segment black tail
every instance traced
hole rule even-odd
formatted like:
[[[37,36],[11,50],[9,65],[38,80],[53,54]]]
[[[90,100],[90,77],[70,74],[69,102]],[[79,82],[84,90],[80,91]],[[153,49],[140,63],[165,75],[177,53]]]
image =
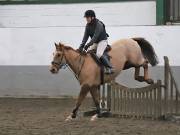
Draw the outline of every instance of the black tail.
[[[152,46],[148,41],[143,38],[131,38],[136,41],[137,41],[141,49],[144,56],[149,62],[152,66],[154,66],[158,64],[158,59],[153,47]]]

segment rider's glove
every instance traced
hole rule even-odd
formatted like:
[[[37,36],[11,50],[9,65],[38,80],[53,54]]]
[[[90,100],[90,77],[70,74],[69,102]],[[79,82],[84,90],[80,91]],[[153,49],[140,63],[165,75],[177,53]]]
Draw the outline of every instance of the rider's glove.
[[[85,46],[81,44],[79,47],[79,51],[82,52],[84,47]]]
[[[87,52],[87,49],[92,45],[87,44],[87,46],[86,44],[84,48]]]

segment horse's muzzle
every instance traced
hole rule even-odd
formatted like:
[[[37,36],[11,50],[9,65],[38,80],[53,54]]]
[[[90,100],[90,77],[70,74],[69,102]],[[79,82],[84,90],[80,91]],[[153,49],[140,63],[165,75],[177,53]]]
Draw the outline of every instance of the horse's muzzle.
[[[58,70],[56,68],[52,67],[51,66],[50,71],[53,75],[54,74],[58,73]]]

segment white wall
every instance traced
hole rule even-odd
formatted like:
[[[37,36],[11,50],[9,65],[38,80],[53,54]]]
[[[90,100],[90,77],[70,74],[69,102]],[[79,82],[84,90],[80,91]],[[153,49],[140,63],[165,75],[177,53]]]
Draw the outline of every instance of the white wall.
[[[94,9],[96,12],[98,17],[105,22],[107,26],[110,25],[154,25],[156,22],[156,5],[155,1],[151,1],[147,2],[123,2],[107,3],[73,4],[64,4],[36,5],[18,5],[4,6],[0,6],[0,27],[44,27],[51,26],[49,27],[59,26],[63,27],[64,26],[83,26],[85,22],[83,19],[83,15],[85,10],[90,9]]]
[[[52,54],[54,50],[54,42],[62,41],[62,42],[75,48],[79,46],[80,41],[82,37],[84,28],[82,27],[79,28],[75,27],[59,27],[57,28],[4,28],[0,29],[0,38],[1,36],[0,43],[0,64],[3,65],[46,65],[50,63]],[[138,37],[136,36],[144,37],[151,42],[156,51],[156,52],[160,59],[161,65],[164,63],[162,59],[165,54],[171,59],[171,64],[176,65],[180,65],[180,54],[179,56],[180,48],[180,37],[179,39],[180,31],[180,26],[130,26],[132,27],[124,26],[121,27],[107,27],[107,30],[110,36],[109,40],[109,44],[118,39],[133,37]]]
[[[82,38],[84,29],[85,22],[83,18],[83,12],[87,9],[93,9],[97,12],[97,16],[105,22],[107,30],[110,36],[109,43],[111,43],[117,39],[135,37],[144,37],[151,42],[160,60],[160,65],[163,65],[163,56],[166,55],[170,58],[171,65],[180,65],[180,37],[179,39],[180,31],[180,26],[154,26],[156,21],[156,13],[155,9],[156,5],[154,1],[149,2],[132,2],[110,3],[80,4],[69,4],[47,5],[26,5],[0,6],[0,65],[49,65],[52,58],[52,53],[54,49],[54,42],[58,42],[61,41],[75,48],[78,47]],[[48,96],[77,95],[79,92],[79,85],[72,73],[68,70],[62,71],[57,75],[55,76],[50,73],[47,66],[0,66],[0,97],[3,96],[23,97],[28,96]],[[117,80],[123,84],[127,84],[130,87],[141,86],[145,84],[136,82],[132,77],[134,72],[133,70],[129,70],[122,73]],[[154,80],[163,79],[163,67],[156,67],[151,69],[150,75]],[[175,77],[179,85],[179,67],[175,68]]]
[[[180,33],[180,26],[142,26],[143,25],[155,25],[155,1],[149,2],[132,2],[110,3],[81,4],[69,4],[47,5],[26,5],[0,6],[0,26],[5,28],[0,28],[0,65],[47,65],[51,62],[52,53],[54,49],[54,42],[58,42],[61,41],[68,44],[75,48],[78,47],[82,38],[84,29],[85,22],[83,19],[83,12],[87,9],[93,9],[97,12],[97,16],[102,19],[105,23],[107,27],[107,31],[111,37],[109,39],[110,43],[118,39],[124,38],[135,37],[144,37],[151,42],[155,49],[160,59],[160,64],[163,65],[162,56],[167,55],[170,59],[171,64],[176,65],[180,65],[180,55],[177,54],[180,50],[180,41],[179,37]],[[128,25],[135,25],[133,26],[126,26]],[[135,26],[140,24],[141,26]]]

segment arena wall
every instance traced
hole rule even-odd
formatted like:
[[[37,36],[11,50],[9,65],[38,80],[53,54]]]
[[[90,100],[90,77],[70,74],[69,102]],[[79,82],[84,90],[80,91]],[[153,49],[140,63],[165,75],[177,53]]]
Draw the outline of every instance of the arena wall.
[[[127,2],[84,4],[68,4],[46,5],[10,5],[0,6],[0,84],[0,96],[24,97],[35,96],[43,96],[58,97],[63,95],[67,96],[77,96],[80,87],[73,74],[66,70],[61,71],[58,75],[52,75],[48,70],[48,66],[52,58],[52,53],[54,49],[54,42],[62,42],[75,48],[79,46],[83,35],[85,23],[83,16],[83,12],[87,9],[94,9],[97,13],[98,18],[105,22],[107,31],[110,35],[109,40],[110,45],[114,41],[123,38],[140,37],[144,37],[151,42],[156,51],[160,61],[159,67],[153,68],[152,67],[151,72],[153,79],[161,79],[163,76],[163,56],[166,55],[170,58],[170,64],[174,66],[174,69],[177,80],[179,80],[180,73],[179,69],[180,63],[180,55],[178,55],[180,50],[180,26],[156,26],[156,5],[155,1],[144,2]],[[117,80],[132,87],[145,85],[133,80],[133,70],[130,70],[121,74]]]

